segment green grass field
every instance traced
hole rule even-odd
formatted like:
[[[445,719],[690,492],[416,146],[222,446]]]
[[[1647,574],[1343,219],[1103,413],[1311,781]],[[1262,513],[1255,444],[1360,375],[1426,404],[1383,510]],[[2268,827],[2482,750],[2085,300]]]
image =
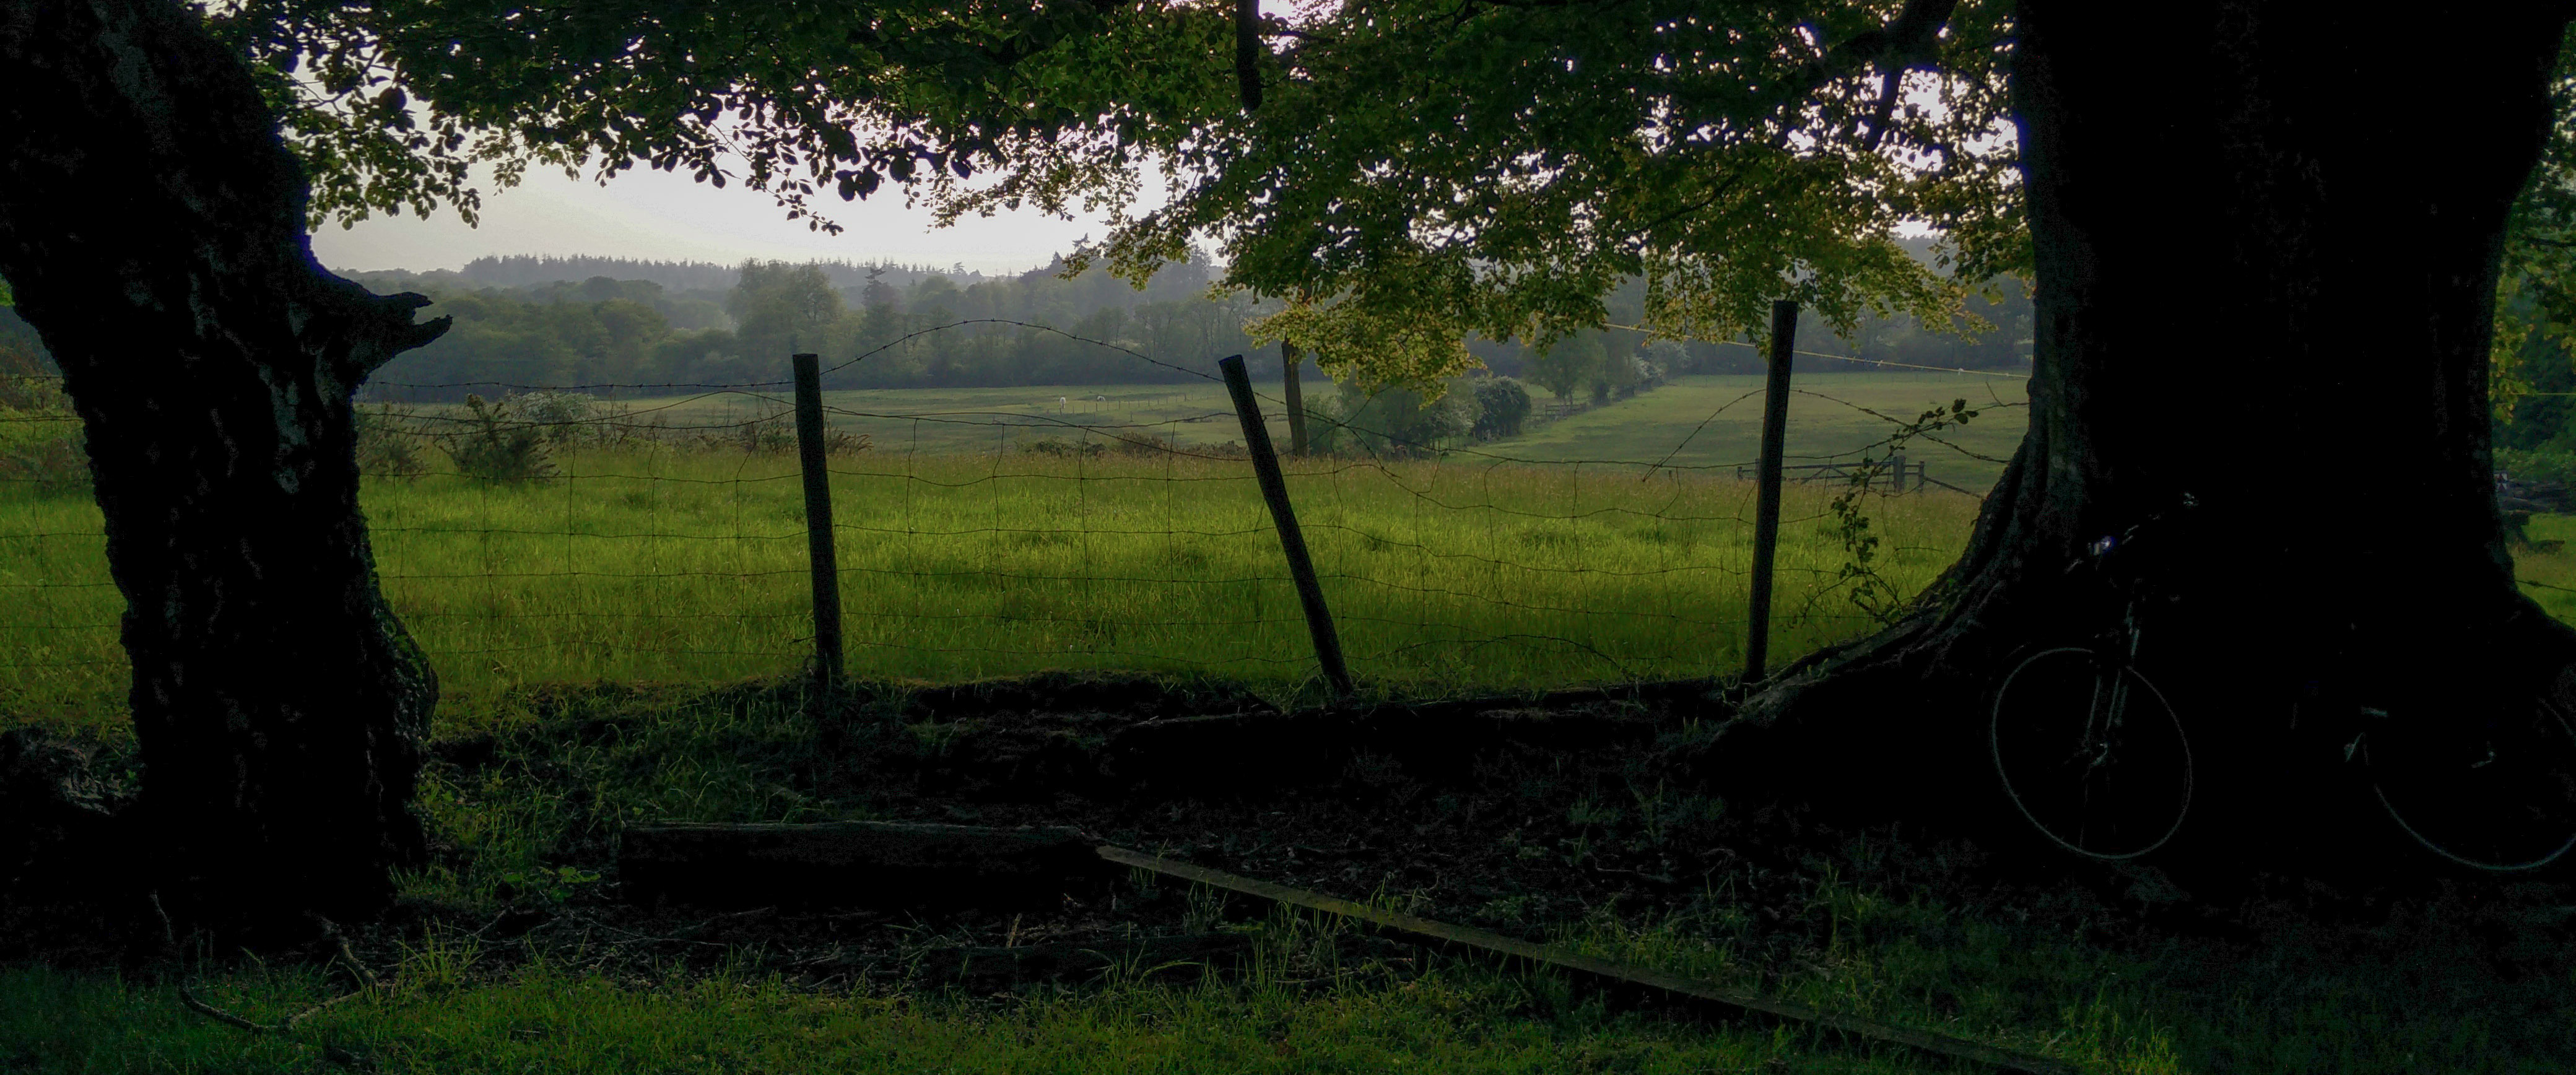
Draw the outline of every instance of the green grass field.
[[[873,450],[832,463],[850,672],[861,677],[945,681],[1054,668],[1122,669],[1232,679],[1291,694],[1315,673],[1306,627],[1247,462],[1186,456],[912,455]],[[1320,460],[1292,461],[1289,482],[1355,675],[1372,689],[1404,693],[1513,688],[1712,674],[1740,662],[1751,509],[1748,483],[1669,470],[1648,479],[1600,467]],[[370,479],[364,494],[389,598],[432,655],[453,706],[525,683],[611,680],[680,683],[776,674],[798,666],[811,630],[801,492],[791,455],[634,450],[567,453],[553,479],[510,485],[439,472],[408,480]],[[96,508],[75,497],[7,501],[9,555],[0,568],[0,652],[7,654],[10,708],[24,712],[112,708],[126,678],[113,628],[122,603],[106,580]],[[1870,627],[1837,587],[1847,557],[1817,487],[1790,490],[1774,644],[1792,652]],[[1937,492],[1870,500],[1886,578],[1910,593],[1953,558],[1973,517],[1973,499]]]
[[[1109,438],[1164,439],[1192,447],[1242,441],[1241,428],[1222,383],[1212,381],[1182,384],[1037,386],[1012,388],[898,389],[833,391],[823,394],[828,419],[836,429],[869,436],[880,451],[910,455],[979,454],[1008,451],[1041,438],[1080,439],[1086,432],[1108,444]],[[679,428],[722,427],[787,414],[791,396],[781,389],[622,402],[633,419]],[[1264,402],[1274,438],[1286,445],[1285,413],[1275,402]],[[1260,390],[1275,395],[1277,385],[1264,385]]]
[[[0,1041],[20,1041],[8,1071],[46,1074],[148,1070],[202,1074],[341,1069],[435,1073],[866,1073],[963,1072],[1023,1075],[1426,1072],[1443,1075],[1670,1074],[1788,1071],[1893,1075],[1963,1070],[1891,1048],[1856,1048],[1819,1033],[1614,1012],[1569,983],[1454,963],[1398,978],[1361,967],[1296,968],[1274,957],[1250,974],[1181,987],[1119,978],[1011,997],[875,996],[798,988],[771,977],[717,974],[629,984],[538,965],[494,981],[472,972],[473,942],[452,938],[418,952],[396,971],[400,985],[333,1009],[292,1036],[250,1037],[185,1012],[169,985],[0,967]],[[2179,1073],[2170,1033],[2124,989],[2116,996],[2067,990],[2028,1032],[1991,1035],[2118,1075]],[[267,1020],[331,996],[331,985],[304,967],[229,973],[203,990],[216,1002]],[[1801,993],[1846,1007],[1855,981],[1814,980]],[[1271,950],[1313,922],[1265,922],[1262,939]],[[1706,951],[1698,936],[1662,930],[1675,945]],[[2022,999],[1989,995],[1990,1007],[2023,1009]],[[1913,966],[1903,972],[1956,973],[1960,967]]]
[[[872,450],[834,461],[851,671],[869,677],[951,680],[1063,667],[1210,675],[1292,693],[1314,675],[1305,629],[1245,462],[1156,452],[1049,455],[1023,450],[1038,440],[1116,445],[1112,434],[1156,433],[1193,448],[1240,438],[1216,385],[832,392],[839,426],[871,435]],[[1293,461],[1291,483],[1357,676],[1387,692],[1535,687],[1719,672],[1739,661],[1751,496],[1731,464],[1752,454],[1760,404],[1756,377],[1696,376],[1437,461]],[[414,480],[372,479],[365,494],[390,595],[435,657],[454,704],[530,682],[621,680],[681,683],[774,674],[799,663],[809,631],[795,466],[788,454],[660,447],[559,453],[555,479],[521,484],[469,481],[442,464]],[[125,674],[94,507],[77,494],[0,483],[0,696],[13,711],[119,713]],[[1811,375],[1791,403],[1791,457],[1833,457],[1877,443],[1897,418],[1963,395],[1985,410],[1974,423],[1910,450],[1940,480],[1982,489],[2022,429],[2021,381],[1973,374]],[[1782,565],[1782,646],[1793,651],[1869,628],[1835,583],[1849,557],[1823,508],[1836,486],[1791,487]],[[1931,579],[1963,542],[1974,501],[1941,491],[1868,501],[1887,579],[1908,592]],[[2518,554],[2527,591],[2562,618],[2576,619],[2576,522],[2543,516]],[[725,425],[775,412],[769,401],[719,396],[624,404],[666,426]],[[15,440],[41,435],[40,422],[0,429]]]
[[[1814,374],[1794,380],[1784,455],[1790,465],[1843,458],[1883,441],[1895,427],[1888,419],[1911,423],[1926,410],[1964,399],[1979,415],[1963,427],[1913,441],[1907,458],[1926,464],[1929,477],[1981,493],[1993,482],[2020,441],[2027,423],[2027,381],[1995,374],[1873,373]],[[1616,460],[1710,468],[1731,476],[1735,466],[1757,459],[1763,401],[1761,376],[1694,375],[1678,378],[1664,387],[1541,426],[1526,435],[1483,447],[1494,454],[1536,460]]]
[[[640,978],[540,960],[501,965],[470,934],[432,930],[405,940],[385,984],[285,1035],[249,1035],[186,1012],[163,974],[0,965],[0,1072],[1228,1072],[1924,1072],[1962,1070],[1812,1031],[1622,1015],[1560,980],[1462,963],[1321,968],[1284,956],[1186,986],[1121,975],[994,996],[833,989],[700,967]],[[415,479],[370,479],[364,493],[389,597],[430,651],[447,690],[435,735],[536,726],[542,697],[567,729],[591,715],[548,685],[607,682],[623,731],[608,741],[531,735],[503,762],[474,773],[433,765],[421,810],[454,859],[404,879],[406,898],[472,928],[509,904],[502,881],[590,868],[627,817],[778,821],[868,815],[866,803],[823,795],[809,770],[830,768],[811,716],[790,705],[733,709],[707,683],[783,675],[800,663],[809,631],[800,491],[792,455],[658,446],[560,453],[553,479],[515,484],[466,479],[441,466]],[[2576,1033],[2563,958],[2522,951],[2519,974],[2490,974],[2493,936],[2540,937],[2549,908],[2476,901],[2400,907],[2372,926],[2277,925],[2253,940],[2125,935],[2071,890],[1960,905],[1922,894],[1867,844],[1797,865],[1817,943],[1788,952],[1729,887],[1693,896],[1685,914],[1596,906],[1579,920],[1541,920],[1492,904],[1488,923],[1634,963],[2037,1052],[2098,1072],[2560,1071]],[[1201,447],[1240,438],[1215,389],[1146,386],[1080,405],[1071,389],[832,394],[838,422],[874,447],[832,462],[851,672],[866,678],[949,681],[1054,668],[1129,670],[1245,681],[1280,699],[1313,698],[1313,659],[1274,536],[1243,461],[1172,454],[1029,453],[1033,439],[1094,440],[1119,423]],[[1729,671],[1740,661],[1751,495],[1731,466],[1752,453],[1754,378],[1697,377],[1441,461],[1295,460],[1290,481],[1356,673],[1372,692],[1407,693],[1525,688]],[[48,723],[124,744],[124,666],[93,504],[17,481],[0,498],[0,723]],[[1952,440],[1975,454],[2003,457],[2020,431],[2017,383],[1924,374],[1815,376],[1792,405],[1792,456],[1826,457],[1874,443],[1896,419],[1963,395],[1990,409]],[[1817,486],[1789,490],[1775,653],[1869,630],[1839,577],[1849,559]],[[1911,593],[1956,555],[1977,502],[1938,491],[1866,501],[1888,582]],[[322,967],[220,961],[198,968],[205,996],[253,1018],[273,1018],[342,989]],[[1659,784],[1533,821],[1527,853],[1566,854],[1659,831]],[[2564,619],[2576,615],[2576,518],[2541,517],[2518,565],[2531,593]],[[775,405],[723,397],[669,402],[667,425],[738,423]],[[1936,479],[1983,489],[1994,464],[1920,444]],[[1311,922],[1259,924],[1264,952],[1288,951]]]
[[[869,435],[881,451],[912,454],[989,453],[1041,438],[1161,437],[1190,447],[1240,441],[1240,427],[1221,383],[842,391],[824,393],[834,428]],[[1995,373],[1823,373],[1800,378],[1791,404],[1787,453],[1791,463],[1839,458],[1885,439],[1894,420],[1912,421],[1925,409],[1963,399],[1984,411],[1966,427],[1940,435],[1959,450],[1929,440],[1917,441],[1910,457],[1930,463],[1932,477],[1982,492],[2019,441],[2026,419],[2026,381]],[[1758,456],[1762,377],[1691,374],[1642,394],[1539,426],[1519,437],[1468,447],[1461,459],[1510,459],[1551,462],[1596,461],[1717,469],[1725,474]],[[682,427],[736,425],[785,412],[786,396],[782,390],[628,402],[638,419]],[[1286,445],[1287,430],[1276,384],[1262,383],[1263,409],[1275,442]],[[1329,383],[1309,384],[1310,400],[1332,399]]]
[[[2576,550],[2570,550],[2570,542],[2576,542],[2576,516],[2536,515],[2525,530],[2529,543],[2514,550],[2516,576],[2522,582],[2522,591],[2562,622],[2576,623]]]
[[[1193,448],[1240,438],[1216,385],[832,392],[837,423],[872,438],[872,450],[834,461],[851,671],[865,677],[953,680],[1054,668],[1123,669],[1237,679],[1283,695],[1311,683],[1314,665],[1283,563],[1243,461],[1118,450],[1111,434],[1158,433]],[[1731,464],[1752,454],[1760,401],[1755,377],[1696,376],[1437,461],[1293,461],[1291,483],[1357,676],[1385,693],[1520,688],[1722,672],[1740,660],[1751,496]],[[521,484],[470,481],[442,464],[414,480],[371,479],[365,495],[390,595],[435,657],[453,705],[526,683],[614,680],[681,683],[774,674],[798,665],[810,634],[795,466],[787,454],[663,446],[558,453],[556,478]],[[94,509],[82,496],[0,483],[0,696],[13,711],[119,715],[125,674]],[[2021,381],[1970,374],[1810,375],[1790,408],[1793,459],[1850,454],[1947,395],[1985,408],[1974,423],[1909,451],[1942,480],[1982,489],[2022,428]],[[1783,549],[1780,647],[1792,651],[1868,629],[1837,579],[1850,558],[1823,508],[1836,486],[1792,487]],[[1939,491],[1866,502],[1885,549],[1878,567],[1902,591],[1924,585],[1956,552],[1974,515],[1970,497]],[[2561,618],[2576,618],[2576,524],[2544,515],[2519,553],[2526,589]],[[625,403],[644,419],[678,427],[735,423],[775,411],[768,401],[723,396]],[[1097,457],[1026,452],[1043,440],[1110,445]],[[41,424],[17,422],[0,432],[24,440]]]

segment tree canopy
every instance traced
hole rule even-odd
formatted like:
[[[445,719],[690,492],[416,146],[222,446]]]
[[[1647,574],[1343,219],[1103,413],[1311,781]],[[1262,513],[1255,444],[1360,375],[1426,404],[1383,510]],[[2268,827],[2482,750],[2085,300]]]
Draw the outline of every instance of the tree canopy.
[[[2551,92],[2555,121],[2542,157],[2508,222],[2498,305],[2498,332],[2493,347],[2493,396],[2499,418],[2511,419],[2520,400],[2535,391],[2535,381],[2546,382],[2538,390],[2559,389],[2566,381],[2566,369],[2533,369],[2532,357],[2566,367],[2576,346],[2576,38],[2561,48]]]
[[[1759,328],[1771,299],[1797,298],[1841,329],[1895,311],[1946,324],[1966,293],[2025,260],[2002,88],[2011,25],[1999,0],[1888,3],[1348,4],[1248,20],[1233,3],[1030,2],[972,7],[924,1],[825,8],[572,0],[533,4],[392,0],[360,6],[272,0],[243,6],[225,26],[265,70],[294,142],[317,174],[314,213],[337,219],[480,204],[467,165],[489,161],[504,184],[530,166],[589,167],[604,178],[640,163],[773,192],[788,214],[831,227],[822,195],[865,196],[887,179],[912,183],[952,215],[1028,205],[1117,209],[1121,226],[1094,253],[1134,278],[1215,236],[1228,268],[1223,282],[1290,302],[1267,329],[1366,379],[1429,382],[1471,361],[1459,343],[1470,334],[1543,340],[1604,319],[1601,297],[1626,279],[1644,278],[1648,323],[1668,333],[1720,339]],[[1905,223],[1932,225],[1946,237],[1938,264],[1909,259],[1895,237]],[[1169,176],[1161,204],[1148,207],[1147,173]]]
[[[1474,335],[1546,341],[1605,319],[1603,297],[1626,280],[1645,280],[1644,321],[1662,333],[1712,340],[1760,330],[1769,300],[1795,298],[1843,333],[1891,315],[1981,327],[1961,301],[2029,259],[2005,89],[2014,25],[2008,1],[1433,3],[1410,0],[1310,7],[1254,18],[1228,1],[1023,0],[984,6],[913,0],[820,8],[685,1],[254,0],[215,20],[253,60],[313,178],[316,222],[447,208],[472,218],[484,193],[469,166],[483,162],[504,187],[534,165],[609,177],[640,164],[770,192],[788,215],[830,229],[830,197],[866,197],[891,178],[953,215],[1027,206],[1111,208],[1121,225],[1092,252],[1134,279],[1215,236],[1228,269],[1220,282],[1289,301],[1264,332],[1300,343],[1341,374],[1427,384],[1471,361],[1459,342]],[[2576,93],[2561,79],[2558,133],[2513,226],[2495,388],[2501,414],[2529,387],[2519,343],[2576,323]],[[1942,239],[1933,263],[1906,258],[1895,237],[1906,226],[1932,228]],[[1159,170],[1168,187],[1157,205],[1144,185]]]

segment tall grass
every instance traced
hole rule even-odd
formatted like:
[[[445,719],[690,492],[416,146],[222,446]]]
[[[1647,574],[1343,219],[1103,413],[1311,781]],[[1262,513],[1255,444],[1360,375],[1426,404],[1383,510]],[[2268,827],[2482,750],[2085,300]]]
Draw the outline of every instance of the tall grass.
[[[1313,677],[1311,644],[1269,520],[1244,461],[1176,454],[916,454],[876,451],[832,463],[849,671],[860,677],[954,680],[1051,668],[1134,670],[1223,677],[1289,693]],[[1741,661],[1752,487],[1730,478],[1599,465],[1530,466],[1291,460],[1289,484],[1355,673],[1369,688],[1404,692],[1520,688],[1717,673]],[[452,705],[539,681],[689,682],[778,674],[804,661],[812,628],[802,496],[792,455],[640,448],[557,454],[552,478],[507,483],[438,471],[407,479],[369,479],[362,496],[388,598],[431,654]],[[15,492],[0,501],[0,681],[17,711],[110,710],[127,677],[114,626],[123,604],[106,576],[97,509],[82,499]],[[1823,508],[1828,489],[1792,487],[1787,498],[1775,647],[1795,651],[1872,627],[1836,590],[1846,554]],[[1918,589],[1954,557],[1973,518],[1973,500],[1939,492],[1877,502],[1882,571],[1903,590]]]
[[[878,996],[806,991],[772,978],[719,974],[629,985],[537,964],[501,983],[468,987],[405,964],[394,988],[327,1011],[295,1036],[254,1037],[199,1019],[178,1006],[173,988],[95,975],[0,968],[0,1070],[50,1074],[129,1071],[207,1073],[345,1069],[450,1073],[847,1073],[1416,1072],[1507,1075],[1572,1072],[1696,1075],[1707,1072],[1779,1070],[1806,1051],[1799,1036],[1608,1013],[1557,982],[1532,982],[1465,965],[1399,982],[1377,974],[1333,974],[1320,981],[1275,971],[1181,987],[1111,980],[983,1003],[952,996]],[[317,974],[285,970],[236,974],[206,990],[212,1001],[267,1019],[329,994]],[[1827,1054],[1828,1071],[1883,1072],[1942,1070],[1909,1055]]]

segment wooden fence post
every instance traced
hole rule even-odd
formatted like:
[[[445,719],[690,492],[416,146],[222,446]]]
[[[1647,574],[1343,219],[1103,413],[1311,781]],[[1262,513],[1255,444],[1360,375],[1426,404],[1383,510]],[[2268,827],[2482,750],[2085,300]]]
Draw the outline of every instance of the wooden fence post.
[[[827,696],[843,668],[843,642],[835,539],[832,517],[824,424],[820,397],[818,356],[809,352],[792,355],[799,455],[805,501],[814,620],[815,676],[818,692]]]
[[[1307,456],[1309,449],[1306,415],[1302,404],[1301,373],[1302,352],[1296,345],[1282,340],[1281,347],[1284,404],[1291,442],[1290,454],[1300,457]]]
[[[1908,466],[1905,456],[1901,454],[1896,454],[1891,458],[1892,470],[1892,493],[1899,494],[1906,492],[1906,480],[1908,472]]]
[[[1323,673],[1338,698],[1352,695],[1354,688],[1301,531],[1294,516],[1270,437],[1254,396],[1242,356],[1236,354],[1219,362],[1238,414],[1262,494],[1268,504],[1299,596]]]
[[[1757,508],[1744,683],[1760,681],[1766,674],[1768,632],[1779,522],[1785,433],[1798,303],[1783,300],[1773,302],[1764,416],[1759,453]]]

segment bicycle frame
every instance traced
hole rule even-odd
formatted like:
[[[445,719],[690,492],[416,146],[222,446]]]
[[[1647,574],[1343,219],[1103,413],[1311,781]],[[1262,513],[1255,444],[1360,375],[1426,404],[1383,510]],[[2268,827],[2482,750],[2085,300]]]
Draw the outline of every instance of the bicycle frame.
[[[2135,665],[2140,641],[2135,604],[2132,600],[2125,614],[2122,632],[2127,645],[2109,649],[2119,655],[2119,660],[2097,676],[2089,704],[2083,749],[2091,754],[2087,769],[2096,769],[2104,764],[2111,750],[2113,736],[2123,721],[2128,701],[2128,680]],[[2103,696],[2105,680],[2109,686],[2107,704]]]
[[[2146,609],[2160,595],[2122,553],[2145,524],[2091,543],[2069,573],[2089,567],[2123,600],[2119,620],[2092,635],[2090,644],[2026,650],[1995,689],[1989,733],[1996,771],[2014,805],[2040,832],[2061,847],[2087,857],[2117,861],[2151,853],[2174,837],[2189,809],[2193,779],[2189,738],[2171,704],[2140,671]]]

